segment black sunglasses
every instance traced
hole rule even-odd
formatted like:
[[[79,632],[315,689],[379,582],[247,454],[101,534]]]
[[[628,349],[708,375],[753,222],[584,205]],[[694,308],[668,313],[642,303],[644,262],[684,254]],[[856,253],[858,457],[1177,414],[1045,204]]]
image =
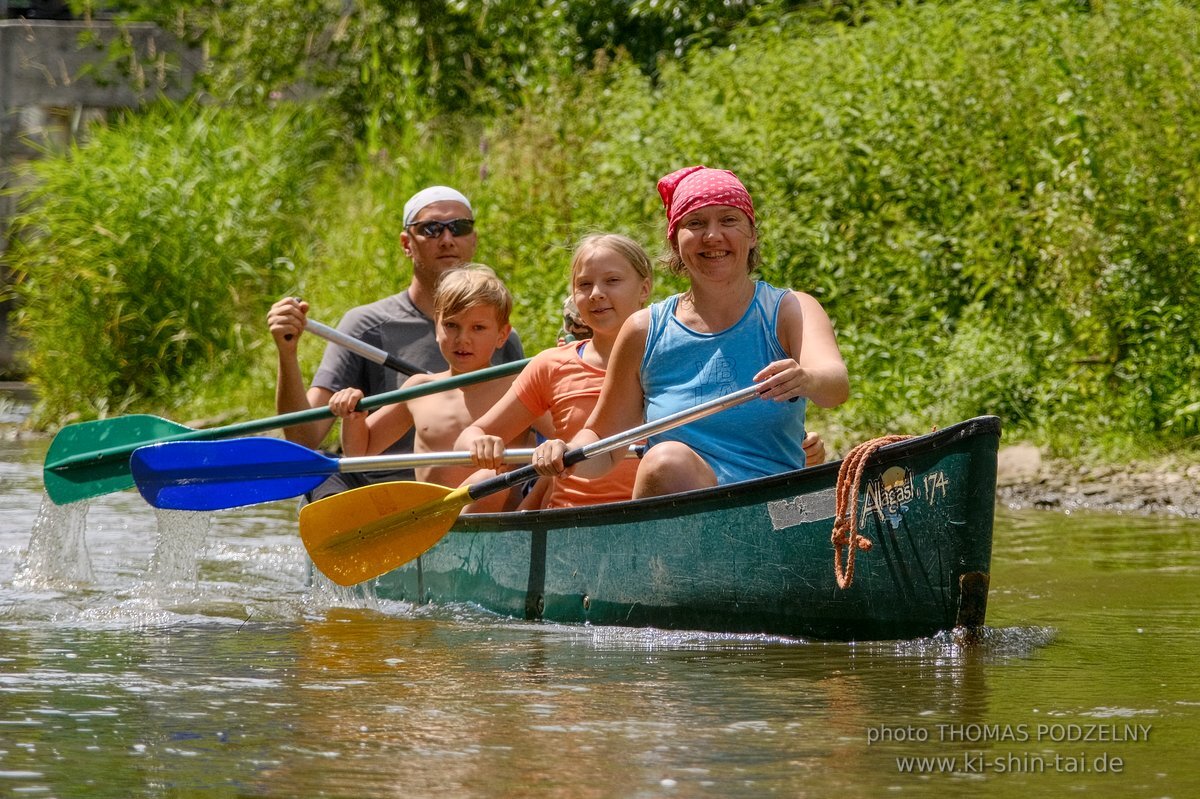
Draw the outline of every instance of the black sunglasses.
[[[432,220],[413,223],[409,226],[414,229],[421,236],[425,238],[439,238],[443,231],[448,229],[453,237],[461,237],[471,234],[474,229],[474,219],[460,218],[446,221]]]

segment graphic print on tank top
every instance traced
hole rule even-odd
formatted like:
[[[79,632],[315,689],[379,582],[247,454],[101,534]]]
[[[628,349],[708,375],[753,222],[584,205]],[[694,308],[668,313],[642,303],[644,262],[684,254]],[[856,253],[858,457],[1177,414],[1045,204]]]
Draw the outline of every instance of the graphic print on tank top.
[[[695,361],[693,371],[697,376],[694,391],[693,403],[697,405],[733,393],[741,388],[737,381],[737,361],[722,354],[718,354],[708,361]]]

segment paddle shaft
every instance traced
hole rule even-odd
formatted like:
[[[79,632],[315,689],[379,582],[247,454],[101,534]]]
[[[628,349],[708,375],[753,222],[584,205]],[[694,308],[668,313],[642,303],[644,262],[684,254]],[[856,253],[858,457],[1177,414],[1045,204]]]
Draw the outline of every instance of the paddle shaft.
[[[309,319],[306,323],[305,330],[355,353],[368,360],[391,369],[408,375],[423,374],[430,374],[431,372],[411,362],[392,355],[384,350],[370,345],[322,323]]]
[[[585,446],[568,451],[563,457],[564,465],[569,467],[584,460],[628,446],[656,434],[669,430],[742,403],[756,397],[760,388],[751,386],[691,408],[680,411]],[[534,467],[529,465],[474,484],[467,489],[472,501],[535,478],[539,475]]]
[[[136,449],[150,443],[228,438],[315,421],[335,416],[327,406],[323,406],[262,419],[249,421],[220,427],[189,431],[148,441],[140,441],[66,457],[52,464],[46,464],[45,469],[60,470],[128,457]],[[357,405],[357,410],[368,410],[513,374],[519,371],[528,363],[529,358],[471,372],[405,389],[399,389],[363,398]]]
[[[355,457],[338,459],[337,464],[337,473],[356,473],[431,466],[440,466],[473,465],[472,454],[468,451],[437,452]],[[506,449],[502,461],[508,465],[527,463],[535,451],[531,448]],[[630,446],[626,457],[637,457],[639,453],[637,447]]]

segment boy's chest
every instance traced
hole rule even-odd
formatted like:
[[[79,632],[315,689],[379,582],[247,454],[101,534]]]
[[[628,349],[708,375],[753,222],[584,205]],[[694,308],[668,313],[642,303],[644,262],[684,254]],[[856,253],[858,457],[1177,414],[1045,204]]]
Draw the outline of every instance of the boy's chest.
[[[428,451],[440,449],[449,449],[457,437],[473,420],[465,404],[461,401],[451,401],[450,397],[443,394],[423,398],[420,405],[410,405],[415,432],[422,449]]]
[[[504,391],[486,390],[465,392],[456,390],[427,396],[410,405],[417,437],[425,445],[425,449],[450,450],[461,432],[492,407]]]

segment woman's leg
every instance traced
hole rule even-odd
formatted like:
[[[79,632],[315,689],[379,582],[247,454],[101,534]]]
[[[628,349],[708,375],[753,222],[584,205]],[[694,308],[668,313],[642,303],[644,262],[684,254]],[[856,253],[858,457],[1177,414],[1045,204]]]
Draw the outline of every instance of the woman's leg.
[[[679,442],[667,441],[655,445],[645,453],[638,468],[633,497],[637,498],[666,495],[695,489],[716,486],[717,479],[713,469],[691,448]]]

